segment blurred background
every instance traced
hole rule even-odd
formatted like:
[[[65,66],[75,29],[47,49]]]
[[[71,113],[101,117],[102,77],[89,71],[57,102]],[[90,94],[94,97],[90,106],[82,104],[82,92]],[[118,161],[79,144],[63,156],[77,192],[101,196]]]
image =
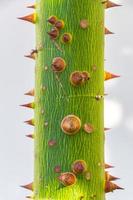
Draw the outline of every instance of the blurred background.
[[[35,47],[34,36],[34,26],[28,23],[21,22],[15,18],[22,16],[33,11],[26,9],[26,5],[34,2],[31,0],[20,0],[0,0],[0,69],[0,125],[0,200],[16,200],[25,199],[25,196],[30,193],[19,187],[19,186],[33,181],[33,141],[24,136],[33,132],[33,128],[23,124],[24,121],[32,117],[33,115],[32,111],[30,110],[19,107],[18,105],[32,101],[32,98],[24,96],[23,94],[34,87],[34,61],[24,58],[23,55],[28,53]],[[105,93],[110,94],[105,97],[105,127],[111,127],[113,130],[106,132],[106,162],[116,166],[112,169],[110,171],[113,175],[122,178],[117,183],[126,189],[123,191],[116,191],[107,195],[107,200],[130,200],[133,195],[133,191],[132,187],[133,177],[133,107],[132,105],[133,99],[133,21],[133,0],[114,0],[114,2],[122,4],[123,6],[106,10],[106,27],[116,34],[112,35],[106,36],[105,43],[105,70],[121,75],[121,78],[105,82]]]

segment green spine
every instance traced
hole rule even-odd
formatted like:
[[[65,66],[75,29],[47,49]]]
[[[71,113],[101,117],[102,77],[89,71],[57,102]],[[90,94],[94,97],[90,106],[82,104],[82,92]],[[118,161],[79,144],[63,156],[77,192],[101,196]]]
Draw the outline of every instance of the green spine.
[[[104,10],[104,6],[101,2],[101,0],[37,0],[37,6],[36,11],[37,15],[36,32],[36,44],[38,51],[35,70],[35,154],[35,165],[34,170],[35,174],[34,181],[34,196],[35,200],[46,200],[50,199],[59,200],[86,200],[94,198],[96,200],[104,200],[105,198],[104,186],[105,182],[104,169],[104,127],[103,106],[104,102],[103,98],[97,99],[97,95],[104,96]],[[78,174],[76,184],[70,186],[62,187],[58,179],[59,174],[55,173],[54,170],[55,166],[61,166],[61,172],[70,172],[72,163],[76,160],[84,160],[87,164],[91,176],[91,180],[86,180],[84,176]],[[60,123],[64,117],[73,113],[81,119],[82,127],[78,133],[72,136],[66,135],[61,129]],[[65,24],[64,28],[60,32],[59,37],[55,41],[51,40],[48,34],[52,27],[47,20],[52,14],[63,20]],[[73,71],[88,71],[91,77],[86,84],[76,87],[71,84],[69,78]],[[67,65],[66,69],[58,74],[52,71],[51,65],[54,58],[61,57],[65,60]],[[62,34],[66,32],[72,34],[72,41],[68,44],[63,44],[61,41]],[[94,126],[94,132],[88,135],[83,129],[83,125],[88,122]],[[89,23],[89,27],[85,29],[81,28],[80,23],[82,19],[87,19]],[[48,142],[50,140],[56,140],[56,145],[52,147],[49,147]]]

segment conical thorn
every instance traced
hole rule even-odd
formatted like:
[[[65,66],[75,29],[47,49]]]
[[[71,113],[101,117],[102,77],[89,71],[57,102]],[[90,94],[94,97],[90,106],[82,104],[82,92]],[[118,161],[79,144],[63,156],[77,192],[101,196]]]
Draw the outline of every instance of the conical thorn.
[[[111,165],[106,163],[104,164],[105,168],[106,169],[113,168],[115,167]]]
[[[110,30],[105,27],[105,32],[106,36],[108,34],[114,34],[114,33],[110,31]]]
[[[31,199],[33,199],[32,196],[26,196],[26,198]]]
[[[124,190],[125,189],[117,185],[115,185],[116,189]]]
[[[33,139],[34,139],[34,134],[30,134],[26,135],[26,137]]]
[[[112,129],[111,128],[104,128],[104,131],[108,131]]]
[[[29,58],[35,60],[36,59],[36,55],[34,54],[30,54],[28,55],[24,55],[24,57]]]
[[[120,178],[110,175],[108,172],[105,172],[105,180],[108,181],[112,181],[120,179]]]
[[[24,94],[24,95],[33,96],[35,95],[35,93],[34,89],[33,89],[29,91]]]
[[[123,5],[117,4],[108,0],[106,4],[106,9],[116,7],[121,6]]]
[[[34,120],[35,119],[31,119],[26,121],[23,123],[27,123],[26,124],[34,126],[35,125]]]
[[[35,103],[33,102],[31,103],[29,103],[21,105],[20,106],[33,109],[35,108]]]
[[[18,18],[18,19],[30,22],[31,23],[35,24],[36,22],[37,16],[36,18],[36,13],[34,13],[21,17]]]
[[[27,8],[30,8],[35,9],[36,8],[36,4],[31,4],[33,5],[28,5]]]
[[[119,78],[120,76],[121,75],[116,75],[106,71],[104,73],[104,79],[105,81],[108,80],[116,78]]]
[[[25,189],[33,191],[33,183],[33,182],[26,185],[22,185],[21,187],[25,188]]]
[[[105,193],[113,192],[113,191],[118,189],[123,190],[125,189],[109,181],[106,181],[105,186]]]
[[[29,55],[25,55],[25,57],[35,60],[38,52],[37,49],[33,49]]]

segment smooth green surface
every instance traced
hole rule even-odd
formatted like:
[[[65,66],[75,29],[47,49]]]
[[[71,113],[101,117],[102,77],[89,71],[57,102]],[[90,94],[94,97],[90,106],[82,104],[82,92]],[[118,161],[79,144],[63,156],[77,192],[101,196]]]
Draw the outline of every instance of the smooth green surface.
[[[103,165],[104,161],[104,143],[103,110],[103,99],[96,101],[95,96],[104,94],[104,68],[103,64],[104,56],[104,8],[100,0],[37,0],[37,9],[38,21],[36,25],[36,44],[37,48],[43,45],[43,50],[39,50],[36,64],[35,103],[35,130],[36,134],[35,141],[35,173],[34,186],[35,200],[78,200],[82,199],[81,196],[84,196],[83,200],[93,199],[98,200],[104,200],[104,169]],[[61,166],[61,171],[64,172],[71,171],[71,164],[78,159],[86,160],[91,176],[91,180],[87,181],[84,177],[80,175],[76,184],[68,187],[61,187],[57,179],[58,174],[54,173],[54,168],[57,164]],[[70,114],[75,114],[81,119],[82,125],[87,122],[92,124],[95,128],[94,133],[90,134],[85,133],[82,128],[76,135],[72,136],[65,135],[61,130],[60,125],[61,122],[64,117]],[[46,21],[51,15],[55,15],[60,19],[64,20],[65,24],[64,28],[60,33],[60,37],[56,40],[57,44],[61,47],[62,51],[58,50],[55,44],[50,39],[47,33],[53,27]],[[72,72],[77,70],[82,71],[88,71],[92,77],[84,86],[75,87],[70,84],[69,77]],[[51,67],[52,59],[59,56],[61,57],[66,61],[67,65],[66,69],[58,75],[52,71]],[[73,38],[71,44],[61,44],[61,34],[66,32],[71,33]],[[89,23],[89,28],[84,30],[80,28],[80,21],[83,19],[88,19]],[[55,138],[57,145],[53,147],[48,147],[48,141]],[[97,65],[97,71],[93,70],[93,65]],[[44,70],[47,65],[48,70]],[[92,194],[96,197],[91,198]],[[45,121],[49,124],[46,126]],[[45,90],[41,89],[45,86]]]

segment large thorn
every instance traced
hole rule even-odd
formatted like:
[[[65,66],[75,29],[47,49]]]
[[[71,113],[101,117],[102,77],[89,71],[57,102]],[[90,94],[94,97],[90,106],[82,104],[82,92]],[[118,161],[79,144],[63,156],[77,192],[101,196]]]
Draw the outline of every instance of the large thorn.
[[[118,75],[116,75],[106,71],[104,73],[104,80],[110,80],[111,79],[121,77]]]
[[[120,187],[117,185],[109,181],[106,181],[105,186],[105,191],[106,193],[113,192],[113,191],[118,189],[123,190],[125,189],[121,187]]]
[[[106,4],[106,9],[114,7],[122,6],[120,5],[115,3],[108,0]]]
[[[35,107],[35,103],[34,102],[30,103],[21,105],[20,106],[28,108],[30,108],[34,109]]]
[[[37,16],[36,18],[36,13],[31,13],[33,14],[26,15],[28,16],[20,17],[18,19],[30,22],[35,24],[36,22]]]
[[[119,178],[111,175],[107,172],[105,172],[105,180],[108,181],[113,181],[119,179]]]
[[[110,30],[105,27],[105,32],[106,36],[108,34],[114,34],[114,33],[110,31]]]
[[[28,5],[27,8],[31,8],[35,9],[36,8],[36,4],[31,4],[33,5]]]
[[[35,135],[34,137],[34,134],[29,134],[25,136],[32,139],[34,139]]]
[[[105,169],[113,168],[115,167],[109,164],[105,163]]]
[[[33,191],[33,183],[33,182],[26,185],[22,185],[21,187],[25,188],[25,189]]]
[[[27,123],[26,124],[34,126],[35,124],[34,119],[31,119],[26,121],[23,123]]]
[[[29,91],[25,93],[25,95],[32,96],[34,96],[35,93],[33,88],[32,90]]]

